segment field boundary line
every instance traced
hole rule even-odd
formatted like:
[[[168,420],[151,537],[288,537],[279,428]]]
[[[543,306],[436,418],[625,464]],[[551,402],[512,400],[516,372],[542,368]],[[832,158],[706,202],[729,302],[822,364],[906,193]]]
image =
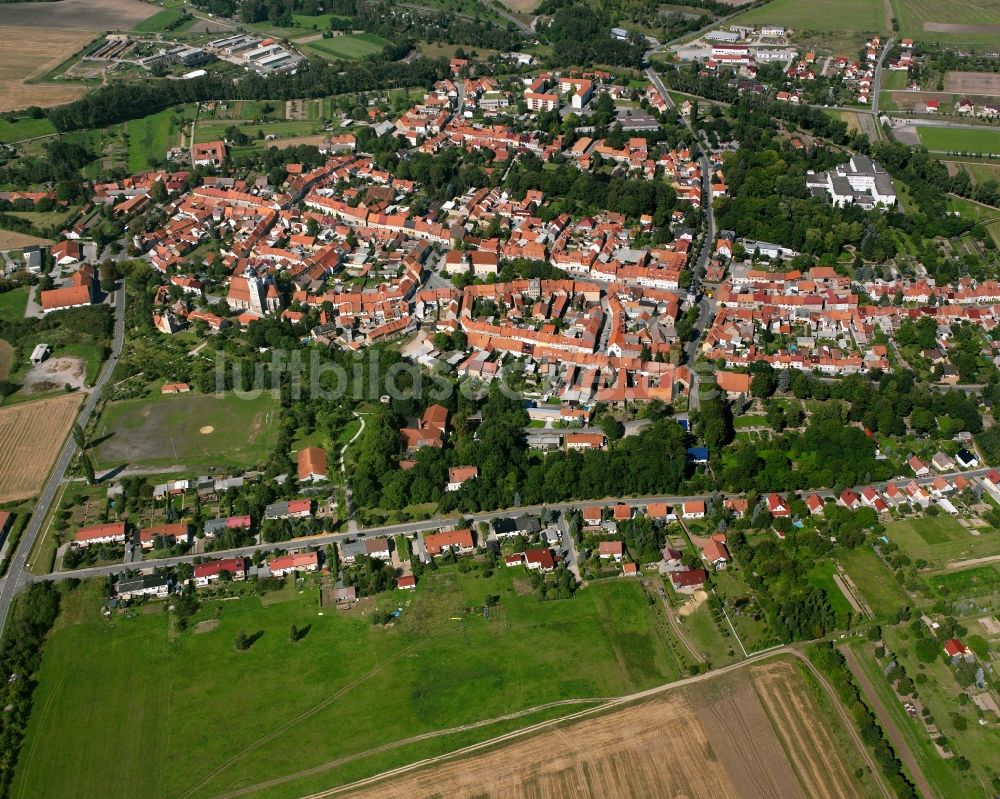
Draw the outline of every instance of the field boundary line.
[[[746,659],[720,668],[613,699],[598,706],[578,711],[569,715],[545,721],[440,755],[424,759],[353,782],[300,797],[300,799],[328,799],[429,766],[466,756],[497,745],[556,726],[647,700],[678,689],[697,684],[782,655],[790,655],[803,663],[829,695],[849,735],[870,769],[885,799],[894,799],[892,792],[886,787],[881,773],[850,719],[839,698],[823,675],[800,649],[792,645],[781,645],[776,648],[752,655]]]
[[[556,707],[594,703],[600,706],[612,700],[613,697],[578,698],[559,700],[543,704],[505,715],[444,729],[428,732],[380,745],[368,750],[344,756],[295,773],[271,779],[264,782],[216,795],[215,799],[229,799],[276,786],[293,780],[315,775],[360,759],[431,739],[473,730],[516,719]]]

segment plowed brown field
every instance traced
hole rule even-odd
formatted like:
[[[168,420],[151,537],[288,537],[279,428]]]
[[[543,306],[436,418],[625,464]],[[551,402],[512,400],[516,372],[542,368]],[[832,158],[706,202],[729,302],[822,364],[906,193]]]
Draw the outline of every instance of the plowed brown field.
[[[33,496],[41,490],[46,478],[62,447],[77,412],[82,396],[77,392],[48,399],[24,403],[0,408],[0,502],[23,499]]]
[[[633,799],[657,797],[676,799],[800,799],[807,797],[855,798],[863,795],[846,769],[832,739],[818,719],[804,683],[793,665],[781,662],[729,674],[714,681],[669,692],[647,702],[550,729],[480,754],[457,759],[354,790],[334,791],[322,795],[366,799],[581,799]],[[785,753],[790,741],[795,765]],[[780,714],[766,708],[782,707]]]
[[[853,778],[826,726],[818,721],[822,716],[815,702],[805,689],[800,678],[790,664],[781,661],[754,669],[757,692],[779,735],[808,796],[817,799],[848,799],[859,795]]]

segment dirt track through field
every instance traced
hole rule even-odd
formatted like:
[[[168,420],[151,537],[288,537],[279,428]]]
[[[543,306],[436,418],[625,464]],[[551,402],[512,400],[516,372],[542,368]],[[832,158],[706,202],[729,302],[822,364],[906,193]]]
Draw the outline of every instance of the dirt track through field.
[[[72,393],[48,399],[22,403],[0,408],[0,502],[23,499],[33,496],[39,492],[63,445],[82,399],[81,393]]]
[[[937,795],[932,789],[905,739],[879,697],[870,681],[858,662],[852,650],[847,645],[838,648],[844,657],[848,666],[870,703],[880,724],[893,748],[896,756],[906,767],[921,797],[925,799],[936,799]]]
[[[446,796],[450,799],[627,799],[649,797],[768,799],[798,799],[815,796],[849,799],[861,796],[826,730],[817,731],[815,708],[808,704],[808,690],[791,663],[779,662],[760,667],[737,664],[656,695],[646,701],[611,711],[582,711],[573,722],[546,722],[529,738],[513,733],[470,748],[474,754],[460,758],[433,758],[434,768],[404,767],[392,778],[367,780],[310,797],[344,796],[353,799],[435,799]],[[833,764],[822,763],[800,783],[756,692],[771,683],[794,703],[783,718],[782,734],[794,740],[816,740],[814,759],[836,759]],[[840,785],[821,793],[812,790],[826,780],[840,780]]]

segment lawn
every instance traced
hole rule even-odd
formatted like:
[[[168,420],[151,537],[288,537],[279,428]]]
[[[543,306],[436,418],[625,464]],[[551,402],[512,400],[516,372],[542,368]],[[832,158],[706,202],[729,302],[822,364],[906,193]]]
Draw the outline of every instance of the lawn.
[[[564,698],[611,696],[674,680],[679,674],[638,582],[612,581],[592,586],[571,600],[542,603],[513,585],[509,570],[485,579],[450,568],[426,574],[415,594],[389,594],[381,604],[404,609],[393,628],[374,628],[359,611],[318,614],[317,593],[313,588],[266,607],[255,597],[204,606],[196,620],[219,620],[218,628],[202,633],[173,631],[169,615],[157,612],[105,619],[98,614],[97,588],[88,586],[74,593],[48,642],[13,797],[101,795],[108,784],[121,796],[211,796],[314,767],[318,771],[253,796],[295,797],[402,762],[393,751],[376,759],[330,763],[420,733],[499,716]],[[233,642],[240,631],[263,634],[249,651],[237,652]],[[501,596],[489,619],[464,609],[481,605],[488,594]],[[291,623],[310,630],[293,646],[287,640]]]
[[[978,595],[995,592],[1000,585],[1000,565],[990,564],[962,570],[943,572],[925,577],[926,581],[936,594],[943,597],[949,597]]]
[[[277,427],[275,420],[276,402],[269,392],[253,398],[243,398],[231,393],[224,396],[190,394],[121,401],[107,406],[94,439],[103,439],[94,450],[98,465],[110,468],[124,463],[134,466],[159,466],[179,464],[192,467],[222,466],[247,467],[261,463],[267,459],[276,441]]]
[[[918,127],[917,131],[921,142],[928,150],[939,152],[959,152],[1000,154],[1000,130],[992,129],[958,129],[950,128]]]
[[[706,656],[713,667],[725,665],[742,656],[736,643],[726,625],[725,629],[729,636],[725,636],[713,619],[707,601],[693,613],[685,618],[680,623],[698,652]]]
[[[0,293],[0,320],[8,321],[22,319],[24,316],[30,289],[26,286],[21,286],[5,292]]]
[[[128,136],[128,162],[129,170],[134,173],[152,168],[165,162],[167,150],[177,143],[174,119],[178,112],[170,108],[158,113],[127,122]]]
[[[836,570],[834,562],[830,560],[823,560],[817,562],[806,577],[808,583],[823,590],[830,604],[839,618],[846,618],[853,610],[849,602],[839,587],[833,579]]]
[[[858,590],[877,616],[892,617],[900,607],[909,603],[906,593],[889,569],[870,548],[859,548],[851,550],[843,550],[838,553],[838,559],[855,584]]]
[[[987,230],[998,246],[1000,246],[1000,220],[995,209],[969,201],[948,196],[948,210],[953,211],[958,211],[960,215],[983,221]]]
[[[321,55],[333,58],[355,60],[378,52],[391,43],[387,39],[369,33],[362,34],[350,34],[329,39],[322,39],[309,43],[308,47]]]
[[[981,530],[979,535],[974,535],[949,516],[943,514],[935,517],[912,518],[888,524],[885,535],[915,560],[924,559],[931,568],[942,568],[949,562],[1000,554],[1000,533],[990,529]]]
[[[181,11],[168,9],[164,9],[134,26],[133,30],[137,32],[150,32],[175,31],[180,29],[179,21],[183,19],[184,15]]]
[[[51,134],[55,133],[55,127],[46,116],[40,119],[28,118],[21,118],[14,122],[0,119],[0,142],[12,142]]]
[[[996,26],[1000,21],[1000,12],[996,0],[891,0],[894,14],[900,24],[899,36],[913,38],[923,42],[936,41],[948,44],[995,45],[997,41],[998,31],[989,29],[975,30],[976,26],[987,25]],[[945,26],[951,30],[926,30],[925,22],[937,27]]]

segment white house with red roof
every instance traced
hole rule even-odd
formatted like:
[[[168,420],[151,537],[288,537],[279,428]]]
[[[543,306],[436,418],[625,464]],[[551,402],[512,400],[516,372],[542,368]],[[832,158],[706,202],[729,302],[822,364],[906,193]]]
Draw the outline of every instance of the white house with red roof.
[[[808,497],[806,498],[805,503],[811,515],[819,515],[823,514],[824,507],[824,503],[818,494],[813,493]]]
[[[775,518],[786,518],[791,516],[791,511],[786,499],[779,494],[772,492],[766,497],[766,502],[769,513]]]
[[[224,571],[235,581],[243,581],[246,577],[246,558],[229,558],[210,561],[194,565],[192,580],[196,586],[203,587],[220,579]]]

